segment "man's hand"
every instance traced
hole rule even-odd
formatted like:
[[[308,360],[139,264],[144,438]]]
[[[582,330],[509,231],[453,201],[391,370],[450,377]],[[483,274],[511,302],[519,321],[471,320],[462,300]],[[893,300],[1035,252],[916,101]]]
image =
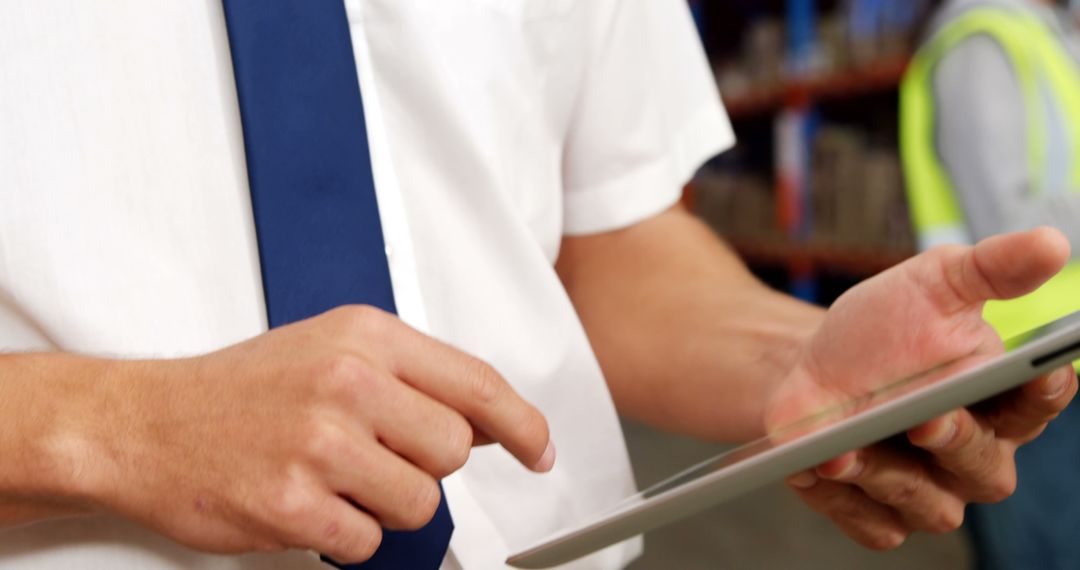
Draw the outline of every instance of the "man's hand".
[[[489,365],[412,330],[392,316],[370,308],[350,306],[283,328],[214,354],[186,360],[109,363],[107,376],[57,415],[68,418],[50,439],[66,464],[72,466],[69,480],[95,509],[120,514],[198,550],[227,553],[295,548],[316,550],[344,562],[366,560],[379,546],[382,527],[413,530],[429,522],[441,499],[437,481],[464,465],[473,444],[499,442],[530,469],[548,471],[555,460],[545,420],[537,410],[522,400]]]
[[[1067,241],[1056,231],[1041,229],[1027,233],[991,238],[974,247],[945,247],[932,250],[854,288],[837,301],[765,411],[767,431],[778,429],[828,403],[866,394],[873,389],[955,362],[975,362],[1003,352],[1001,340],[980,315],[986,300],[1015,298],[1032,291],[1059,271],[1069,258]],[[955,411],[910,431],[905,441],[891,441],[837,458],[812,471],[793,476],[788,482],[811,507],[833,519],[849,536],[868,547],[883,549],[899,546],[912,531],[946,532],[959,528],[967,502],[997,502],[1011,495],[1016,485],[1015,449],[1037,437],[1049,422],[1066,407],[1078,390],[1073,368],[1065,368],[976,408]]]
[[[1068,244],[1056,231],[1042,230],[988,240],[975,248],[956,247],[934,250],[854,288],[827,313],[769,290],[752,277],[735,255],[680,206],[622,230],[564,239],[557,268],[589,335],[621,413],[667,430],[719,441],[744,441],[772,433],[826,404],[960,360],[974,361],[1001,353],[1001,341],[980,316],[986,299],[1009,298],[1031,291],[1061,269],[1068,257]],[[1015,479],[1013,454],[1018,446],[1036,436],[1077,391],[1075,376],[1064,370],[972,410],[960,410],[910,432],[910,441],[893,442],[850,454],[792,479],[802,497],[862,543],[877,548],[895,547],[914,529],[945,531],[960,525],[965,503],[1000,499],[1012,492]]]

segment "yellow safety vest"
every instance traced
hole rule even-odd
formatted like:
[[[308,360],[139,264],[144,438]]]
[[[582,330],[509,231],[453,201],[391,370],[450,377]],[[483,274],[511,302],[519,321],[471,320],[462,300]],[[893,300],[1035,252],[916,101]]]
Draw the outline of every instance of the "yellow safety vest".
[[[1046,155],[1046,125],[1048,115],[1042,102],[1041,82],[1047,85],[1068,118],[1067,131],[1075,148],[1080,149],[1080,70],[1054,33],[1036,15],[989,7],[969,10],[939,31],[915,56],[901,86],[901,144],[911,216],[922,243],[941,235],[967,235],[965,218],[949,177],[936,152],[933,71],[948,52],[965,39],[981,34],[989,35],[1002,46],[1018,78],[1025,106],[1028,134],[1028,158],[1032,193],[1041,191]],[[1016,300],[988,303],[983,314],[1003,338],[1010,338],[1080,309],[1080,262],[1074,261],[1056,277],[1034,293]],[[1072,160],[1070,179],[1074,190],[1080,190],[1080,159],[1079,155]]]

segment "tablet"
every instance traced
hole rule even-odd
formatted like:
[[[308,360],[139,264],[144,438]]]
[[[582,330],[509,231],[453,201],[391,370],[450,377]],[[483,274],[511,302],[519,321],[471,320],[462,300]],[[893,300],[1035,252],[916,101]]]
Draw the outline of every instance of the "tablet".
[[[862,448],[903,432],[950,411],[972,405],[1018,386],[1080,358],[1080,311],[1007,342],[1004,354],[975,364],[958,362],[885,386],[865,396],[830,407],[769,436],[699,464],[633,496],[608,511],[544,539],[509,557],[507,564],[520,568],[546,568],[562,564],[703,510],[822,463],[851,450]]]

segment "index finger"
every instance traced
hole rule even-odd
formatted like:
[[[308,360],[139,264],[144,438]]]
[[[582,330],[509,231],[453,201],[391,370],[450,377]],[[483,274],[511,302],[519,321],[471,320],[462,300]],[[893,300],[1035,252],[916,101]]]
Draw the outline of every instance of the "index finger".
[[[406,326],[401,326],[390,333],[384,354],[389,356],[388,364],[393,374],[422,392],[461,413],[484,435],[503,446],[526,467],[542,473],[550,470],[554,462],[555,454],[546,420],[537,408],[525,401],[491,365]]]

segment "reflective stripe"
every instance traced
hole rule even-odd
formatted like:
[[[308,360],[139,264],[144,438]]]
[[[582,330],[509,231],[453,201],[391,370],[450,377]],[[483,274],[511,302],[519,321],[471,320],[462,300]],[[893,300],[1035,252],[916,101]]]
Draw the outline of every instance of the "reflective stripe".
[[[938,63],[958,44],[975,35],[986,34],[1002,45],[1016,73],[1025,103],[1028,131],[1028,152],[1029,174],[1033,187],[1039,187],[1045,162],[1045,129],[1036,68],[1039,58],[1029,35],[1050,33],[1043,30],[1033,31],[1030,17],[997,9],[987,8],[971,10],[942,29],[918,52],[905,77],[901,89],[901,143],[913,224],[918,234],[936,227],[965,224],[965,217],[956,197],[951,181],[937,154],[935,140],[935,113],[932,75]]]
[[[926,91],[926,83],[929,77],[928,62],[917,57],[912,63],[901,86],[901,148],[911,217],[915,231],[920,236],[938,227],[951,227],[963,223],[964,219],[941,162],[937,160],[933,135],[934,114],[932,97]]]
[[[989,35],[1002,46],[1018,79],[1024,101],[1027,122],[1029,177],[1033,194],[1041,191],[1046,162],[1046,114],[1040,87],[1045,85],[1068,121],[1067,129],[1074,150],[1080,148],[1080,69],[1053,32],[1037,16],[991,7],[971,9],[943,28],[917,53],[901,85],[901,147],[912,220],[923,249],[946,243],[971,243],[965,217],[950,179],[937,153],[933,83],[933,71],[948,52],[962,41],[978,34]],[[1080,262],[1074,262],[1060,274],[1036,292],[1016,300],[988,303],[983,315],[1003,337],[1013,336],[1080,309]],[[1070,170],[1072,190],[1080,192],[1080,157],[1076,157]]]

